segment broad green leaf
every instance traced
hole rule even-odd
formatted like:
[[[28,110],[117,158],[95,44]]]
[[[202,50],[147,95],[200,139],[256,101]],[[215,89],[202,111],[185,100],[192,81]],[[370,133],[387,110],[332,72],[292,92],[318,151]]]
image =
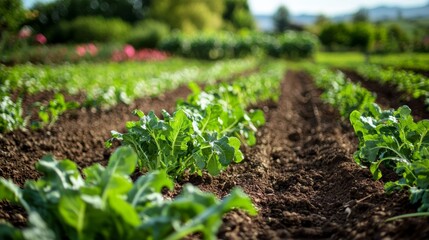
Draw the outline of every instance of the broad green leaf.
[[[51,155],[43,157],[36,165],[36,169],[44,174],[42,179],[49,182],[51,186],[56,188],[63,189],[75,189],[81,187],[84,183],[84,182],[79,172],[75,163],[69,160],[56,161]]]
[[[189,89],[191,90],[193,95],[199,95],[201,91],[201,88],[194,82],[190,82],[188,85]]]
[[[235,154],[235,150],[230,144],[229,146],[229,141],[227,137],[223,137],[211,143],[214,152],[219,158],[219,162],[224,166],[225,166],[229,165],[234,158]]]
[[[373,162],[372,164],[371,162],[370,169],[371,173],[372,173],[374,181],[375,180],[379,180],[382,176],[382,174],[379,168],[379,163],[377,162]]]
[[[72,193],[63,193],[58,206],[58,210],[62,218],[69,226],[73,227],[76,231],[78,236],[82,236],[85,225],[90,223],[85,222],[86,218],[86,214],[87,208],[86,203],[81,199],[80,195],[76,192]]]
[[[115,174],[113,175],[109,174],[109,175],[104,177],[103,180],[105,181],[103,184],[103,188],[102,195],[105,196],[111,196],[125,194],[131,189],[133,185],[129,178],[127,176],[127,178],[123,176]]]
[[[171,144],[171,156],[176,157],[176,155],[182,151],[186,151],[188,147],[187,143],[191,140],[192,128],[190,119],[188,119],[186,115],[182,110],[178,110],[174,115],[170,122],[171,129],[168,134],[167,138]]]
[[[145,115],[143,111],[139,110],[138,111],[137,109],[133,111],[133,114],[140,118],[146,117],[145,116]]]
[[[166,239],[172,240],[173,239],[180,239],[189,234],[196,231],[201,231],[203,234],[205,239],[215,239],[217,231],[222,222],[222,215],[234,209],[241,209],[246,211],[252,215],[256,215],[257,211],[251,202],[250,198],[245,195],[241,190],[235,189],[225,198],[221,201],[217,200],[212,194],[203,193],[198,189],[190,185],[185,185],[182,193],[177,199],[178,203],[189,204],[195,203],[196,207],[198,205],[204,206],[204,208],[194,209],[197,215],[181,226],[179,225],[175,233],[169,235]]]
[[[48,226],[47,224],[41,216],[36,212],[32,211],[27,214],[29,214],[28,219],[29,225],[30,227],[23,230],[23,234],[24,238],[28,240],[33,239],[54,240],[58,238],[55,234],[53,229],[50,228],[53,226]]]
[[[102,176],[105,169],[103,166],[97,163],[96,163],[82,170],[85,176],[85,181],[86,183],[96,185],[101,184],[102,180],[103,182]]]
[[[137,160],[137,156],[135,152],[129,147],[120,147],[113,153],[109,160],[109,165],[108,163],[107,170],[112,174],[117,174],[128,175],[134,172],[134,171],[136,167]]]
[[[234,137],[229,137],[228,140],[229,145],[234,148],[234,161],[238,163],[239,162],[241,162],[244,158],[242,152],[240,150],[240,146],[241,144],[239,139]]]
[[[208,173],[214,176],[218,175],[222,169],[222,166],[214,156],[210,156],[207,161],[207,165],[206,166]]]
[[[116,219],[116,221],[123,221],[130,225],[134,227],[136,227],[140,224],[140,220],[138,214],[133,206],[118,195],[116,195],[109,198],[109,206],[113,209],[115,213],[119,215],[121,218],[120,220]]]
[[[134,184],[132,189],[128,193],[127,201],[134,207],[142,204],[146,204],[147,200],[147,196],[153,193],[161,193],[162,188],[166,187],[172,191],[174,184],[165,171],[154,171],[140,177]]]
[[[251,121],[255,126],[259,127],[264,125],[266,121],[265,118],[263,111],[262,111],[258,109],[258,110],[251,111],[250,114]]]
[[[232,209],[239,209],[244,210],[253,216],[257,215],[257,210],[253,204],[250,198],[239,188],[234,188],[228,196],[224,199],[223,199],[221,204],[224,211],[228,211]]]
[[[10,180],[7,180],[1,177],[0,178],[0,201],[2,200],[6,200],[15,203],[20,203],[20,200],[22,200],[22,193],[21,189]]]
[[[223,111],[222,107],[218,104],[213,104],[208,106],[205,110],[205,114],[204,118],[200,121],[199,125],[201,131],[215,131],[219,129],[219,118],[221,115]]]

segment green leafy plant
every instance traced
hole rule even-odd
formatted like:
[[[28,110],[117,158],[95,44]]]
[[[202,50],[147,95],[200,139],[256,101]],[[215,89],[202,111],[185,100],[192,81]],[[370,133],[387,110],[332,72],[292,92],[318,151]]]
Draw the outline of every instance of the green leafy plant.
[[[190,87],[194,90],[186,102],[179,102],[178,108],[184,110],[188,115],[198,126],[201,132],[215,132],[221,135],[230,136],[235,136],[241,139],[249,145],[253,145],[257,142],[255,135],[257,128],[265,124],[265,120],[264,113],[260,110],[254,110],[246,111],[245,86],[242,88],[240,84],[226,85],[228,84],[221,84],[215,87],[209,87],[208,90],[203,92],[195,84]]]
[[[66,102],[64,97],[61,93],[57,93],[52,100],[51,99],[47,105],[43,105],[39,103],[36,104],[36,106],[39,106],[39,110],[38,115],[41,122],[36,122],[32,124],[33,129],[34,128],[38,128],[49,125],[50,126],[56,122],[61,114],[68,110],[75,109],[79,107],[79,104],[76,102]]]
[[[361,165],[369,165],[374,179],[379,179],[383,176],[380,167],[382,165],[394,169],[401,178],[398,181],[386,183],[385,187],[387,192],[407,188],[410,192],[410,199],[412,203],[420,203],[419,212],[429,211],[429,127],[429,120],[414,121],[411,115],[411,109],[405,105],[395,110],[381,110],[380,107],[374,104],[367,112],[354,111],[350,116],[350,120],[359,139],[359,147],[354,156],[357,163]]]
[[[407,214],[390,218],[388,220],[395,220],[405,217],[429,216],[429,120],[414,121],[409,106],[403,106],[395,110],[382,110],[375,102],[375,97],[367,90],[346,80],[343,74],[339,73],[335,74],[328,70],[313,66],[308,68],[314,78],[317,85],[325,90],[322,96],[327,102],[337,107],[344,118],[349,116],[350,121],[359,140],[358,150],[354,154],[355,161],[361,166],[368,167],[375,180],[381,179],[382,175],[381,166],[393,169],[400,176],[399,180],[385,183],[385,191],[390,193],[396,190],[408,189],[410,196],[411,204],[419,204],[418,213]]]
[[[130,147],[122,147],[117,149],[111,157],[107,167],[96,164],[82,170],[86,178],[82,178],[75,163],[69,160],[57,161],[51,156],[46,156],[35,166],[44,176],[40,179],[27,181],[22,190],[10,181],[0,178],[0,200],[5,200],[22,205],[29,215],[29,226],[23,229],[17,229],[8,224],[0,224],[0,237],[8,239],[180,239],[192,233],[201,232],[205,239],[215,239],[217,230],[222,222],[222,215],[233,209],[242,209],[253,215],[257,213],[249,198],[239,189],[235,189],[226,197],[220,201],[213,194],[201,192],[198,188],[191,185],[185,185],[181,194],[174,199],[166,200],[160,192],[165,187],[172,189],[174,184],[164,171],[155,171],[140,177],[133,183],[129,176],[136,168],[137,156]]]
[[[12,131],[16,129],[25,127],[27,121],[26,120],[23,116],[22,101],[23,100],[19,99],[15,102],[8,96],[4,95],[4,96],[0,93],[1,100],[0,103],[0,132],[5,132]]]
[[[182,176],[187,169],[191,173],[195,173],[202,174],[202,170],[207,170],[211,175],[216,175],[232,162],[240,162],[243,158],[241,151],[239,150],[240,142],[237,138],[233,137],[219,136],[217,132],[202,131],[198,126],[198,122],[189,117],[183,110],[178,110],[172,116],[163,110],[163,120],[159,119],[152,111],[147,115],[138,110],[134,112],[141,120],[127,123],[127,133],[122,134],[112,130],[112,138],[107,142],[107,146],[110,146],[112,141],[116,139],[121,141],[122,144],[132,146],[139,156],[139,161],[140,167],[148,171],[160,169],[165,169],[168,174],[174,178]]]
[[[256,141],[255,134],[258,128],[266,122],[262,110],[254,110],[246,111],[249,104],[256,102],[255,93],[262,100],[276,94],[284,68],[277,64],[268,64],[261,73],[255,74],[260,77],[250,78],[246,77],[240,78],[231,85],[220,84],[209,87],[204,92],[195,84],[189,84],[193,92],[186,101],[179,101],[175,112],[171,115],[165,111],[162,112],[163,117],[162,121],[152,111],[147,115],[137,110],[133,113],[139,117],[139,121],[130,122],[126,123],[127,133],[112,132],[112,138],[105,143],[109,148],[114,140],[119,140],[122,144],[132,146],[139,156],[140,167],[144,170],[166,169],[167,173],[174,178],[182,176],[185,172],[202,174],[205,170],[214,176],[233,162],[240,162],[243,158],[240,148],[241,142],[245,142],[249,145],[254,145]],[[268,70],[274,67],[275,71]],[[260,82],[266,80],[265,84]]]

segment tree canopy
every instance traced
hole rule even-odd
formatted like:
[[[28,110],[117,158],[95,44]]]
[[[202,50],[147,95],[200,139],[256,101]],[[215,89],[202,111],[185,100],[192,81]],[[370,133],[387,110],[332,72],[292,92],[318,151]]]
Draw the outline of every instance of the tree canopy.
[[[273,18],[276,32],[283,32],[289,28],[290,24],[290,15],[288,10],[285,5],[281,5],[277,10]]]

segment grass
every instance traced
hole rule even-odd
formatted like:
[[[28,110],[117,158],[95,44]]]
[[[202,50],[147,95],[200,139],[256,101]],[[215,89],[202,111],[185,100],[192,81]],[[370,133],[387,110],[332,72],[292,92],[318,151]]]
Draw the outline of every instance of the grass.
[[[395,54],[371,55],[371,63],[383,65],[387,65],[400,68],[407,68],[414,69],[429,70],[429,53],[393,53]],[[315,60],[317,63],[329,66],[343,68],[354,68],[358,65],[365,63],[365,57],[362,53],[356,52],[318,52],[315,57]]]

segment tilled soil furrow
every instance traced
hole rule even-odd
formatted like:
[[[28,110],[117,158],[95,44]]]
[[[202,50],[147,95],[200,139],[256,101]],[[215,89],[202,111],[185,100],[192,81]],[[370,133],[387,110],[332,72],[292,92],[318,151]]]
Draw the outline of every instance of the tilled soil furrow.
[[[417,210],[409,204],[406,193],[399,193],[388,196],[384,192],[382,182],[372,180],[368,170],[361,168],[354,163],[352,155],[357,143],[352,130],[348,124],[340,118],[337,112],[320,101],[320,93],[314,86],[310,78],[305,74],[289,71],[282,85],[282,95],[277,107],[267,112],[269,121],[259,132],[258,145],[245,150],[246,161],[230,168],[220,176],[203,181],[199,186],[203,189],[216,192],[221,196],[226,194],[234,186],[240,186],[249,194],[260,211],[258,217],[250,218],[240,212],[227,215],[220,234],[221,239],[311,239],[328,238],[337,239],[400,238],[406,236],[404,230],[414,229],[415,236],[420,238],[428,234],[426,221],[421,219],[411,219],[393,223],[384,223],[387,217]]]
[[[412,109],[412,113],[415,120],[429,119],[429,111],[427,111],[427,107],[425,105],[425,101],[423,97],[416,99],[411,97],[411,95],[397,90],[396,86],[388,84],[383,84],[377,81],[365,80],[364,78],[354,71],[348,70],[342,70],[346,75],[349,79],[356,83],[360,83],[363,87],[376,94],[377,97],[376,102],[385,108],[397,108],[403,105],[408,105]]]

